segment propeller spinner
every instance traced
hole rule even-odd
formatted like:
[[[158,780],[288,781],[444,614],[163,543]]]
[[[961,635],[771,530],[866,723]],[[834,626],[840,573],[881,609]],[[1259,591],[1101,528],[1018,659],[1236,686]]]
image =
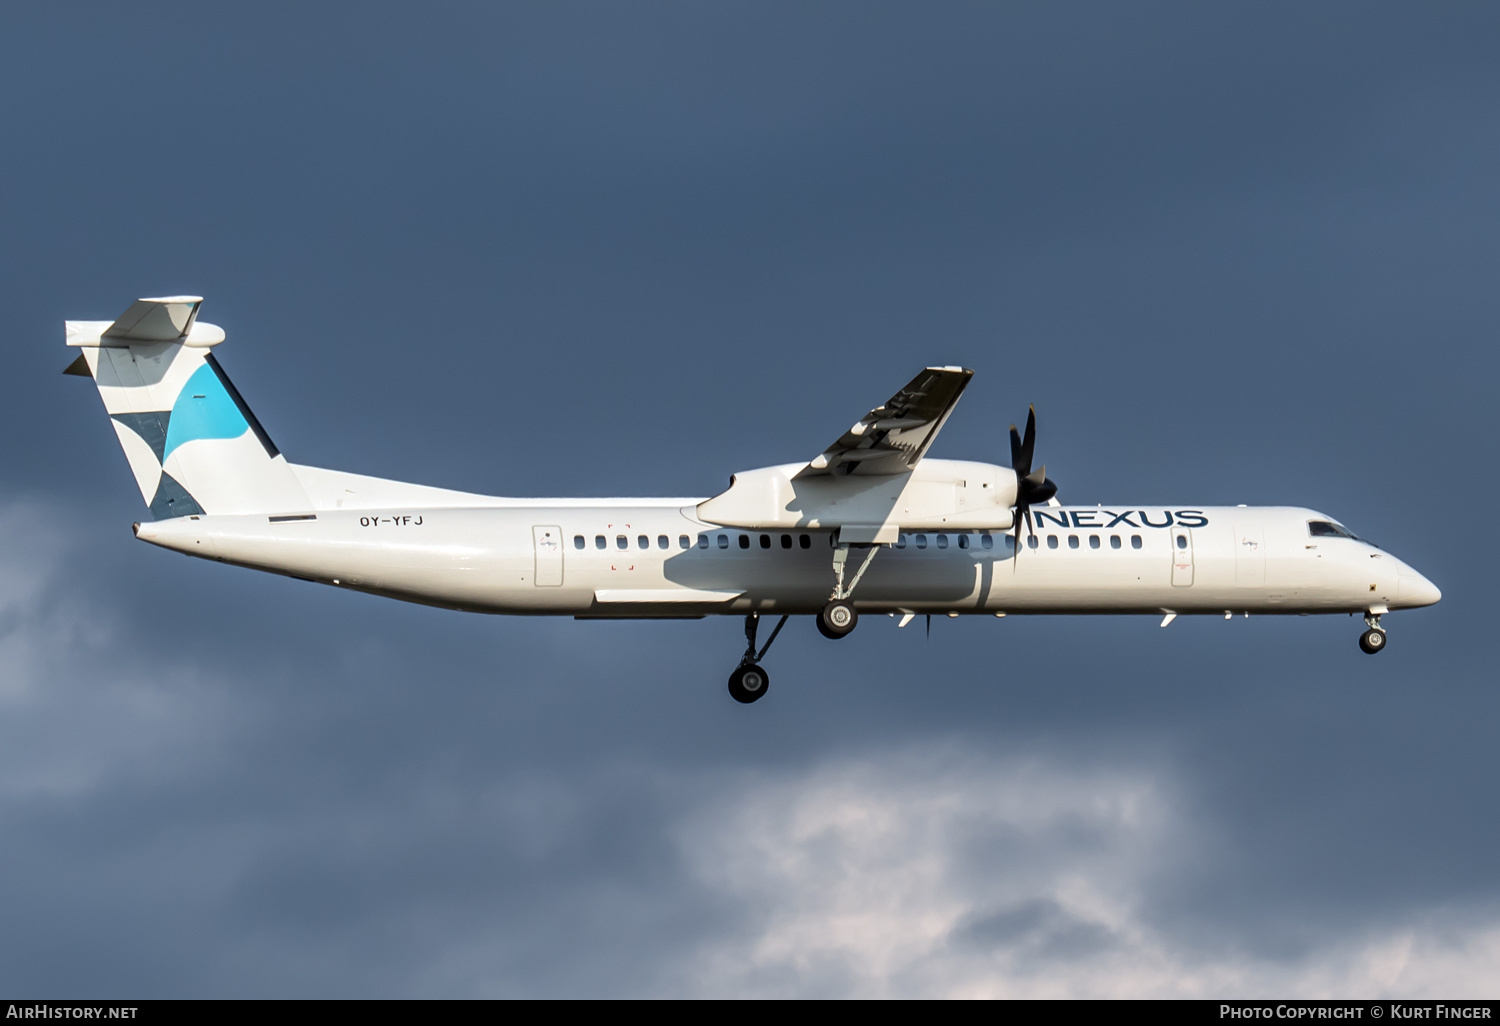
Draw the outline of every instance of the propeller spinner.
[[[1034,527],[1030,511],[1032,505],[1046,502],[1057,494],[1057,485],[1046,477],[1045,465],[1032,472],[1032,466],[1035,438],[1036,418],[1033,405],[1029,410],[1024,439],[1013,423],[1010,427],[1011,465],[1017,479],[1017,493],[1015,507],[1015,552],[1019,553],[1021,520],[1024,516],[1029,534],[1034,535]]]

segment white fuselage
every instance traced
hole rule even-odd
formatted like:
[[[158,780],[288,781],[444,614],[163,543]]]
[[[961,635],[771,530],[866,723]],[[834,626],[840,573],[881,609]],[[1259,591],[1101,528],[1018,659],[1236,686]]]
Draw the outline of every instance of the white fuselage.
[[[140,539],[191,555],[414,602],[477,612],[610,618],[687,617],[744,613],[749,647],[731,689],[740,701],[754,701],[766,685],[754,644],[758,614],[815,614],[830,638],[848,634],[861,611],[915,614],[1365,612],[1370,629],[1360,643],[1370,653],[1384,646],[1378,618],[1390,609],[1433,604],[1441,596],[1432,584],[1405,564],[1308,509],[1042,506],[1058,493],[1044,466],[1032,470],[1036,411],[1029,412],[1024,433],[1011,427],[1011,466],[933,458],[927,453],[974,373],[959,366],[927,366],[886,402],[872,409],[814,459],[740,471],[721,494],[704,499],[503,499],[293,464],[278,450],[212,354],[225,332],[197,319],[200,296],[140,298],[114,321],[67,321],[66,342],[79,353],[67,372],[93,379],[145,502],[157,520],[135,526]],[[1011,530],[1028,509],[1036,521],[1017,551]]]
[[[643,500],[495,500],[493,505],[327,509],[283,515],[206,515],[139,524],[141,539],[195,556],[425,604],[477,612],[610,618],[696,617],[715,614],[816,614],[831,598],[834,532],[826,529],[745,530],[708,524],[698,517],[699,498]],[[1311,535],[1308,522],[1329,519],[1311,510],[1287,507],[1127,506],[1037,507],[1034,544],[1024,529],[1018,557],[1008,532],[921,527],[903,530],[895,545],[880,547],[851,599],[863,613],[1320,613],[1375,611],[1429,605],[1441,596],[1430,582],[1391,554],[1352,538]]]

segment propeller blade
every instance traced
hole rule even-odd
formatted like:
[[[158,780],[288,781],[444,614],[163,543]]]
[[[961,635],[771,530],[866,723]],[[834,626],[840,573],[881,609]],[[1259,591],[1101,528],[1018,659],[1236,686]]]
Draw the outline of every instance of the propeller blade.
[[[1022,455],[1024,462],[1024,471],[1019,473],[1030,474],[1033,459],[1036,430],[1036,421],[1034,404],[1029,409],[1024,438],[1022,445]]]
[[[1021,519],[1025,519],[1029,537],[1035,537],[1035,528],[1030,507],[1034,504],[1049,501],[1057,492],[1057,485],[1047,479],[1045,465],[1032,472],[1032,465],[1036,436],[1036,418],[1034,404],[1029,407],[1024,437],[1013,423],[1010,428],[1012,468],[1017,478],[1017,490],[1015,503],[1014,536],[1015,556],[1019,555],[1021,544]]]

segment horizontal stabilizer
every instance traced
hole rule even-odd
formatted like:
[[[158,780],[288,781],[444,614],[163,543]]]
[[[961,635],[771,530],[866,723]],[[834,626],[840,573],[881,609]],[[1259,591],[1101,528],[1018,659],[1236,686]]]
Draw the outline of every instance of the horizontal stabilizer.
[[[66,321],[67,345],[75,347],[127,347],[134,345],[177,342],[193,348],[210,348],[225,340],[223,329],[196,319],[202,300],[199,296],[140,298],[112,322],[90,321]]]
[[[144,298],[136,301],[102,333],[104,338],[146,342],[166,342],[184,338],[190,331],[203,297],[177,296],[176,297]]]

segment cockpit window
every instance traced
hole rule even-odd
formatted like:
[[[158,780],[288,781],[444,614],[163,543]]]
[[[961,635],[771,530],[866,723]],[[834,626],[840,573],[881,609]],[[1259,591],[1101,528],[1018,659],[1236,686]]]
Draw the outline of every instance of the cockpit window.
[[[1341,537],[1356,540],[1360,540],[1345,528],[1335,523],[1326,521],[1310,521],[1308,525],[1310,535],[1314,537]]]

